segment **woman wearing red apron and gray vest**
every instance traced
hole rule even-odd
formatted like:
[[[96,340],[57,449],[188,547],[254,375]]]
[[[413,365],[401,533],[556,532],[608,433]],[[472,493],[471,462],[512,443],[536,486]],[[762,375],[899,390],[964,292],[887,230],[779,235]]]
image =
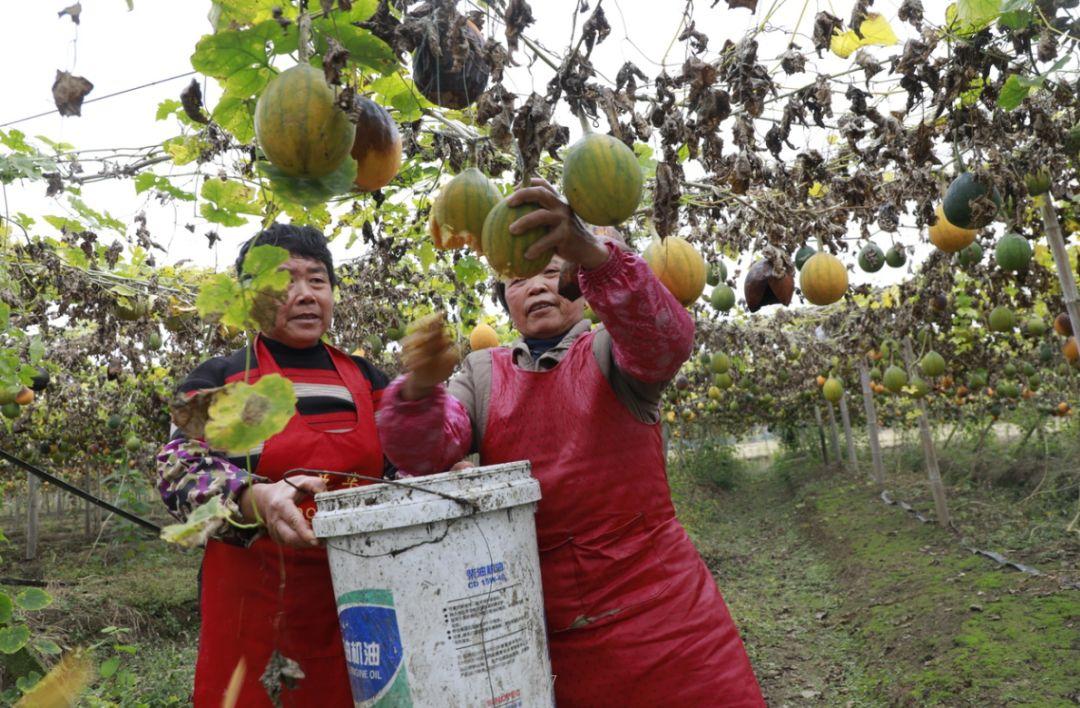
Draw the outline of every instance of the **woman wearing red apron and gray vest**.
[[[308,524],[314,508],[310,495],[341,484],[342,477],[290,476],[288,484],[281,479],[289,469],[304,468],[383,476],[384,461],[374,421],[374,410],[388,379],[364,359],[348,355],[320,341],[332,318],[334,271],[324,236],[313,228],[275,224],[252,239],[241,251],[238,270],[250,245],[270,244],[288,249],[292,283],[272,326],[258,335],[249,356],[245,349],[203,362],[179,388],[185,394],[239,380],[255,383],[262,375],[279,374],[293,381],[298,407],[285,429],[246,454],[228,458],[209,449],[204,441],[186,439],[178,431],[157,457],[161,494],[171,512],[184,521],[195,507],[217,497],[244,523],[262,522],[258,529],[246,530],[221,522],[207,543],[200,578],[201,623],[194,692],[194,705],[220,707],[234,676],[240,687],[234,696],[236,706],[272,706],[268,690],[276,691],[283,706],[353,706],[326,551],[319,546]],[[269,689],[259,682],[275,652],[298,663],[303,679],[296,681],[272,676]]]
[[[541,275],[500,284],[499,291],[516,328],[525,336],[511,348],[494,348],[472,353],[448,388],[442,385],[457,361],[440,322],[407,337],[402,361],[409,373],[387,388],[377,419],[385,453],[404,473],[425,474],[444,470],[470,452],[479,453],[481,465],[528,459],[543,491],[536,518],[548,635],[558,707],[761,706],[764,702],[741,640],[712,577],[675,515],[667,482],[659,419],[661,390],[692,352],[694,327],[691,318],[637,255],[594,237],[546,182],[534,179],[533,186],[516,192],[511,203],[535,202],[543,207],[514,223],[512,234],[544,224],[550,232],[526,253],[527,258],[552,248],[557,255]],[[605,326],[593,332],[583,316],[583,300],[563,298],[558,288],[563,261],[580,264],[579,289]]]

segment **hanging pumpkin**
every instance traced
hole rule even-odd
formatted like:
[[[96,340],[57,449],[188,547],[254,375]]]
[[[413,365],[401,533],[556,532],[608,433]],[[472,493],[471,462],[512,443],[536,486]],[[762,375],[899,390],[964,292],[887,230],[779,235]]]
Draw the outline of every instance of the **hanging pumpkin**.
[[[976,230],[960,228],[951,223],[946,217],[941,204],[935,209],[936,222],[928,228],[930,241],[940,250],[947,253],[955,253],[967,247],[975,240]]]
[[[562,184],[564,193],[573,211],[587,223],[602,226],[610,226],[622,222],[634,213],[640,201],[643,184],[642,170],[635,153],[620,140],[610,135],[593,133],[585,136],[568,148],[565,154]]]
[[[375,191],[385,186],[397,175],[402,159],[402,141],[395,122],[384,108],[377,103],[363,96],[355,96],[351,116],[356,125],[354,140],[351,150],[351,156],[357,161],[357,175],[354,184],[362,191]]]
[[[679,237],[670,236],[665,239],[654,238],[644,252],[643,257],[657,277],[682,305],[688,307],[703,293],[706,282],[706,266],[703,257],[688,241]]]
[[[476,101],[487,86],[490,71],[482,56],[484,40],[476,25],[469,21],[461,22],[451,22],[449,17],[441,17],[437,23],[439,39],[439,48],[433,48],[425,35],[413,58],[413,78],[419,92],[434,104],[453,109],[463,109]],[[455,61],[455,48],[465,47],[464,56]]]
[[[992,221],[1002,203],[1001,196],[991,182],[984,177],[980,177],[970,172],[964,172],[955,178],[948,188],[942,203],[943,212],[949,222],[963,229],[980,229]],[[989,200],[986,205],[978,205],[984,198]]]
[[[354,128],[345,112],[335,105],[334,91],[326,82],[323,72],[307,64],[300,64],[283,72],[269,82],[256,103],[254,126],[258,144],[271,164],[289,176],[299,178],[319,178],[334,172],[349,155],[354,141]]]
[[[842,262],[831,254],[820,252],[810,258],[804,265],[800,275],[800,287],[805,298],[810,302],[816,305],[822,306],[831,304],[841,299],[848,288],[848,279],[847,272]]]
[[[778,272],[766,258],[753,264],[748,271],[744,284],[744,298],[750,312],[755,312],[762,307],[774,304],[789,305],[794,291],[794,277],[792,273],[782,269]]]
[[[432,205],[429,221],[429,229],[436,247],[440,249],[452,249],[468,245],[482,254],[481,240],[484,223],[488,215],[501,198],[501,194],[492,182],[477,168],[468,168],[456,176],[440,190]]]

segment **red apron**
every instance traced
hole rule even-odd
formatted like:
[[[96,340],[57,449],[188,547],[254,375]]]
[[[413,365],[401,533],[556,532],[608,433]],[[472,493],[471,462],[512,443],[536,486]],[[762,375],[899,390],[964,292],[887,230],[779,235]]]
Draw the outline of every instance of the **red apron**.
[[[516,368],[509,349],[493,349],[491,402],[481,448],[482,465],[529,459],[543,494],[536,517],[546,615],[557,705],[561,708],[688,706],[764,706],[764,701],[739,636],[712,577],[674,513],[666,472],[660,427],[639,422],[617,398],[595,362],[591,333],[580,336],[555,369],[535,373]]]
[[[234,670],[243,657],[246,668],[237,706],[272,706],[260,678],[274,649],[298,662],[306,677],[295,690],[282,689],[282,706],[353,706],[326,551],[322,548],[300,549],[285,548],[263,535],[247,549],[212,540],[208,541],[202,566],[201,625],[194,694],[194,705],[218,708]],[[355,428],[338,434],[316,430],[306,423],[300,413],[295,413],[284,430],[265,442],[256,472],[277,482],[287,470],[300,467],[357,473],[380,478],[384,460],[376,431],[370,383],[364,378],[355,363],[345,353],[327,346],[336,370],[353,397],[357,413]],[[282,372],[259,337],[255,344],[260,376]],[[310,518],[315,513],[312,499],[301,505]],[[343,487],[342,478],[329,477],[328,487]]]

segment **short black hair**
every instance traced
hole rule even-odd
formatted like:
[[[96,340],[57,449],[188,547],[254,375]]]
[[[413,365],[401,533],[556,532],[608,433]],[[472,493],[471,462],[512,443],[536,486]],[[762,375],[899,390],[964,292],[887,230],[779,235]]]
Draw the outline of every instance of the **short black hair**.
[[[506,283],[502,280],[497,278],[492,285],[495,301],[503,307],[507,314],[509,314],[509,309],[506,297]]]
[[[243,263],[249,249],[257,245],[270,245],[284,248],[292,255],[311,259],[324,263],[332,288],[337,286],[332,257],[328,248],[328,242],[322,232],[311,226],[299,226],[292,224],[273,223],[243,244],[238,255],[235,266],[238,277],[243,274]]]

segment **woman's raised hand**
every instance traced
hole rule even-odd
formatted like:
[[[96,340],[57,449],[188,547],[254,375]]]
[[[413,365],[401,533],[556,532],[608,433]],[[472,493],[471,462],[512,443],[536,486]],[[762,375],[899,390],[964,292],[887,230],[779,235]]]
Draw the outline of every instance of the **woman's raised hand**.
[[[408,375],[402,391],[402,396],[407,400],[416,400],[430,394],[438,384],[448,379],[460,361],[460,355],[457,347],[450,337],[446,327],[444,314],[440,312],[424,317],[410,325],[409,332],[402,341],[402,363]]]
[[[527,203],[536,203],[540,208],[516,220],[509,228],[512,235],[525,233],[534,228],[544,226],[548,227],[548,233],[531,246],[523,255],[527,258],[536,258],[545,251],[552,250],[566,261],[579,264],[586,269],[598,267],[607,260],[609,253],[601,240],[571,209],[569,205],[545,179],[533,177],[529,187],[518,188],[508,199],[509,206],[516,206]]]

